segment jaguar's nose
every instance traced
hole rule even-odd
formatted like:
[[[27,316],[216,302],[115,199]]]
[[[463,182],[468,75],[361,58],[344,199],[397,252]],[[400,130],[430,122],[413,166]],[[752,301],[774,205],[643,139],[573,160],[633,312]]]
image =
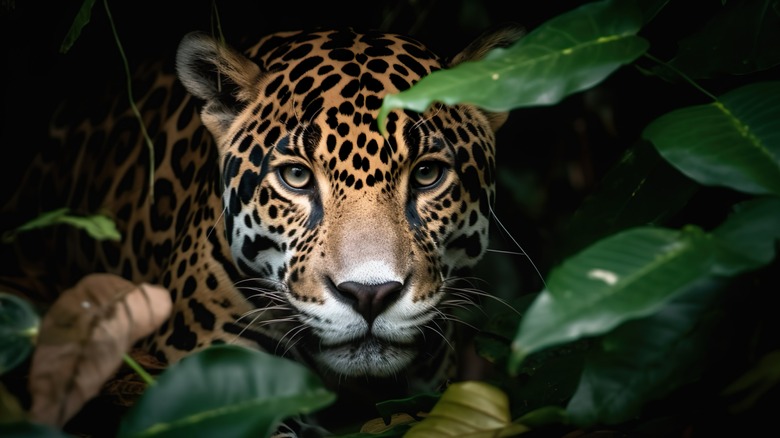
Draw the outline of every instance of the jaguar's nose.
[[[395,281],[386,282],[381,284],[365,284],[349,281],[341,283],[336,286],[336,291],[340,299],[350,303],[355,310],[364,317],[364,318],[370,325],[375,318],[397,300],[400,295],[403,288],[403,284]]]

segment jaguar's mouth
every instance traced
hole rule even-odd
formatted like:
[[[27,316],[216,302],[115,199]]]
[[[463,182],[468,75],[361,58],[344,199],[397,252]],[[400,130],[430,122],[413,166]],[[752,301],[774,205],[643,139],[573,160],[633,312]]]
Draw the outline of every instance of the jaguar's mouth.
[[[387,377],[398,373],[408,366],[416,356],[420,347],[414,342],[392,342],[372,336],[368,336],[360,339],[330,344],[321,344],[315,356],[319,362],[338,374],[346,376],[358,376],[365,375],[381,377]]]
[[[328,350],[348,348],[359,348],[362,346],[374,344],[381,347],[392,347],[412,349],[416,346],[416,342],[404,342],[392,341],[378,337],[372,334],[368,334],[358,339],[354,339],[337,342],[328,342],[322,341],[320,344],[320,350]]]

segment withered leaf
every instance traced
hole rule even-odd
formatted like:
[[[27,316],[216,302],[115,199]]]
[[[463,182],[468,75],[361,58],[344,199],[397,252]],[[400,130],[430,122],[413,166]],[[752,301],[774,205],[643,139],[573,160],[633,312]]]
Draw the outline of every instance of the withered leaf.
[[[156,330],[170,314],[172,305],[168,291],[159,287],[146,284],[136,285],[120,277],[110,274],[92,274],[85,277],[72,288],[64,291],[47,313],[43,316],[36,350],[33,355],[30,377],[30,390],[32,398],[31,416],[34,421],[60,427],[79,411],[86,402],[97,394],[102,386],[117,370],[121,364],[123,355],[139,340]]]

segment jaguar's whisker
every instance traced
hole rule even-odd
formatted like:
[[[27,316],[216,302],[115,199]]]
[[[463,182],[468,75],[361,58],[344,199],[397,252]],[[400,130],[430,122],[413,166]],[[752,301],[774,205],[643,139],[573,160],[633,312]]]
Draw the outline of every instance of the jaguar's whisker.
[[[545,289],[548,287],[543,276],[538,268],[529,255],[511,234],[498,218],[493,209],[489,205],[489,212],[494,221],[498,224],[499,228],[509,237],[514,244],[528,260],[531,265],[540,279]]]
[[[436,328],[430,325],[427,325],[427,324],[422,327],[428,329],[432,331],[440,337],[448,346],[451,350],[455,351],[454,347],[448,339],[441,329],[441,327],[436,324]]]
[[[283,340],[289,335],[290,337],[286,344],[288,345],[281,356],[285,356],[303,337],[298,338],[298,340],[295,340],[296,336],[297,336],[306,330],[310,328],[310,327],[304,324],[300,324],[300,325],[289,330],[281,337],[277,344],[277,350],[274,352],[278,351],[278,347],[281,345]]]

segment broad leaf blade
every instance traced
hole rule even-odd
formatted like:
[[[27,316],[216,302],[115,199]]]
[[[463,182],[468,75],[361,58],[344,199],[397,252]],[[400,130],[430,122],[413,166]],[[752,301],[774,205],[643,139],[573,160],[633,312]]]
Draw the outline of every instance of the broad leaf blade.
[[[649,315],[656,311],[671,297],[691,283],[708,274],[713,257],[713,240],[699,230],[693,228],[682,231],[653,228],[635,228],[617,234],[600,241],[567,260],[552,272],[545,291],[541,293],[521,322],[518,333],[513,342],[509,369],[514,372],[528,354],[559,344],[606,333],[625,321]]]
[[[486,383],[474,381],[467,381],[453,384],[449,386],[428,416],[422,421],[411,428],[404,437],[411,438],[423,438],[477,436],[493,437],[510,436],[525,432],[529,429],[521,424],[513,424],[510,417],[508,397],[501,390]]]
[[[494,111],[504,111],[525,106],[552,105],[569,95],[597,84],[622,65],[631,62],[647,50],[647,41],[635,35],[642,25],[643,19],[633,2],[619,1],[602,1],[587,4],[548,21],[507,49],[495,49],[480,61],[463,63],[451,69],[437,71],[425,77],[412,87],[400,93],[386,95],[378,116],[379,129],[383,132],[385,117],[393,108],[403,108],[423,112],[434,101],[452,104],[466,102]]]
[[[118,434],[122,437],[145,436],[269,436],[281,420],[294,414],[310,412],[330,404],[336,396],[323,388],[319,379],[302,365],[258,351],[230,345],[214,346],[185,358],[167,369],[124,418]]]
[[[24,300],[14,295],[0,292],[0,375],[13,368],[27,358],[33,348],[38,331],[39,319],[31,305]]]
[[[588,356],[579,387],[567,406],[569,417],[578,426],[587,428],[595,424],[614,424],[628,421],[640,412],[645,403],[663,397],[673,390],[700,377],[715,348],[711,341],[720,315],[713,304],[719,295],[720,285],[718,281],[704,278],[670,301],[652,316],[627,322],[605,336],[600,342],[600,348]]]
[[[770,194],[780,195],[780,82],[762,82],[745,86],[724,95],[712,104],[689,107],[673,111],[658,118],[645,129],[643,136],[652,142],[664,158],[686,175],[702,184],[728,187],[753,194]]]

